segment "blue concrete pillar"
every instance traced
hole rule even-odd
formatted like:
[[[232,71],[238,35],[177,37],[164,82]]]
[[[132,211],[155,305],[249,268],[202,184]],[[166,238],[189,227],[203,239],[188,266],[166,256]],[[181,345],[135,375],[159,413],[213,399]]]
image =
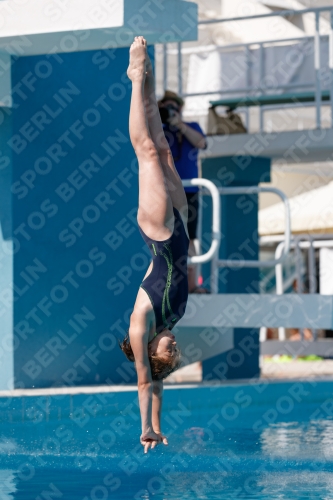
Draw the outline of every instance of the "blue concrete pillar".
[[[222,238],[219,257],[222,259],[243,260],[257,260],[259,251],[258,244],[258,195],[226,195],[221,197],[221,204]],[[259,329],[244,329],[234,328],[234,349],[203,362],[203,379],[222,379],[251,378],[259,375]],[[202,162],[202,176],[211,180],[218,186],[255,186],[262,182],[270,182],[270,159],[249,157],[235,157],[208,158]],[[258,293],[259,268],[237,268],[221,268],[219,272],[219,293]],[[203,229],[204,239],[209,239],[211,216],[211,203],[209,197],[204,197],[205,204]],[[209,271],[207,264],[204,269],[204,276],[208,277]]]
[[[15,387],[37,387],[132,382],[136,379],[133,363],[128,362],[119,348],[118,341],[126,333],[137,290],[151,259],[138,231],[136,217],[138,198],[137,161],[129,139],[128,124],[131,84],[127,77],[128,48],[111,51],[83,52],[18,58],[12,63],[12,79],[13,99],[12,129],[1,136],[5,146],[0,148],[0,169],[1,181],[0,212],[1,222],[0,247],[5,239],[13,242],[15,247],[14,257],[1,255],[0,263],[5,267],[5,274],[1,274],[1,289],[5,287],[11,276],[14,284],[11,288],[13,303],[6,312],[5,322],[1,324],[1,340],[3,336],[3,325],[14,347],[13,368],[9,357],[0,366],[0,381],[6,379],[8,373],[15,373]],[[12,180],[9,167],[5,168],[1,154],[12,155]]]

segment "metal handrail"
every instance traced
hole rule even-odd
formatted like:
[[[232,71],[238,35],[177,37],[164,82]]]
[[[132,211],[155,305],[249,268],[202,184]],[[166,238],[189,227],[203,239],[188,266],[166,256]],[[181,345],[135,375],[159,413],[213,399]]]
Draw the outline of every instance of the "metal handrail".
[[[273,243],[279,243],[284,241],[284,236],[281,234],[276,234],[274,235],[268,235],[260,236],[259,241],[259,243],[263,245]],[[329,240],[333,239],[333,233],[315,233],[314,236],[315,236],[315,240],[313,241]],[[301,239],[305,239],[308,235],[308,233],[300,233],[296,235]]]
[[[206,179],[201,179],[182,180],[183,187],[196,186],[201,186],[207,189],[201,193],[211,195],[213,203],[212,232],[212,241],[210,249],[205,254],[188,258],[189,264],[197,264],[211,261],[211,270],[210,283],[212,293],[218,293],[218,267],[248,267],[252,268],[259,267],[273,267],[285,260],[288,255],[290,247],[291,232],[290,213],[289,202],[287,196],[280,190],[276,188],[254,186],[246,187],[221,187],[217,188],[213,182]],[[221,239],[220,204],[220,195],[257,194],[261,192],[271,192],[277,194],[283,201],[285,208],[285,245],[281,256],[277,259],[267,261],[253,260],[246,260],[218,259],[218,253]]]
[[[296,253],[297,257],[296,264],[296,268],[298,291],[300,295],[303,291],[302,283],[301,260],[301,256],[300,252],[301,242],[302,237],[297,237],[297,235],[291,243],[291,246],[295,248]],[[283,270],[281,263],[275,267],[276,279],[276,293],[279,295],[283,295],[284,292],[283,287]],[[303,237],[308,240],[309,246],[309,274],[313,276],[314,263],[315,255],[314,257],[312,235],[304,235]],[[286,340],[285,328],[280,326],[278,329],[278,336],[279,340]],[[284,246],[284,242],[281,242],[277,247],[275,253],[275,257],[278,257],[283,250]],[[301,339],[304,340],[304,332],[305,331],[301,330]],[[311,288],[311,293],[314,293]]]
[[[329,248],[333,247],[333,239],[314,239],[316,235],[303,235],[301,236],[295,237],[295,241],[291,241],[290,248],[308,249],[309,253],[308,258],[309,271],[310,279],[310,286],[309,293],[313,294],[316,293],[313,280],[313,276],[315,271],[315,259],[314,248]],[[284,292],[283,281],[283,272],[281,263],[275,266],[276,288],[276,293],[281,296]],[[284,244],[284,240],[278,244],[278,245],[275,251],[275,256],[277,259],[283,250]],[[299,268],[297,274],[297,279],[300,287],[301,283],[301,274]],[[308,241],[300,241],[303,239]],[[301,286],[301,293],[303,291]]]
[[[332,248],[333,244],[332,235],[322,235],[316,240],[314,240],[314,235],[305,234],[294,237],[290,244],[290,248],[300,249],[301,248],[309,248],[309,253],[308,257],[309,265],[309,274],[311,278],[313,278],[315,266],[315,261],[314,248],[321,248],[323,247]],[[275,266],[276,288],[276,295],[284,295],[283,280],[283,271],[282,264],[280,263]],[[284,245],[284,241],[281,241],[277,246],[275,252],[275,258],[279,258],[283,251]],[[286,338],[285,327],[278,327],[278,339],[283,342]],[[297,269],[297,276],[298,284],[300,287],[301,281],[300,264],[298,262]],[[310,293],[315,293],[313,281],[310,278]],[[261,340],[265,340],[265,334],[264,330],[261,334]],[[265,242],[268,242],[272,238],[268,237],[265,237]],[[301,330],[301,337],[304,341],[304,332]],[[300,241],[303,239],[308,241]]]
[[[273,267],[284,260],[288,256],[290,245],[290,212],[288,199],[284,193],[276,188],[261,187],[257,186],[247,187],[217,187],[211,180],[200,178],[182,180],[183,187],[198,186],[205,188],[204,194],[209,194],[212,198],[213,207],[212,208],[212,241],[209,250],[204,254],[187,258],[189,264],[199,264],[211,261],[211,289],[212,293],[218,293],[218,268],[223,266],[232,267]],[[261,192],[272,192],[278,195],[284,203],[286,215],[285,236],[285,245],[284,250],[279,259],[269,261],[249,260],[240,260],[236,261],[219,259],[218,256],[221,238],[221,215],[220,194],[232,195],[243,194],[257,194]]]
[[[284,244],[283,251],[279,257],[272,260],[263,261],[257,260],[245,260],[217,259],[217,267],[246,267],[250,268],[261,267],[273,267],[285,260],[289,253],[290,247],[291,233],[290,210],[289,201],[286,195],[280,190],[276,188],[255,186],[250,187],[221,187],[218,189],[220,194],[227,195],[250,194],[257,194],[263,192],[269,192],[274,193],[282,199],[285,207],[285,221]]]
[[[206,20],[198,21],[198,24],[206,24],[221,23],[238,21],[255,19],[273,17],[279,16],[280,17],[290,16],[295,14],[297,15],[309,13],[318,13],[332,10],[332,6],[323,7],[311,8],[296,10],[293,9],[289,10],[285,10],[274,12],[262,14],[258,14],[251,16],[243,16],[231,18],[224,18],[220,19]]]
[[[230,51],[230,49],[241,48],[247,47],[264,45],[269,44],[283,43],[304,42],[309,41],[314,39],[314,35],[305,35],[305,36],[289,38],[279,39],[273,39],[261,41],[253,42],[234,43],[226,45],[215,45],[211,44],[206,46],[194,46],[186,47],[181,49],[182,54],[188,54],[205,52],[224,51]],[[167,54],[173,55],[177,55],[179,49],[175,48],[166,48]],[[329,37],[329,34],[322,34],[320,35],[323,39]]]
[[[212,241],[209,250],[205,253],[201,255],[197,256],[189,257],[188,262],[190,264],[196,264],[205,263],[211,261],[218,253],[220,245],[221,238],[221,234],[220,205],[220,197],[218,189],[213,182],[207,179],[200,178],[181,180],[184,187],[196,186],[200,186],[204,187],[208,191],[212,198],[213,207],[212,214]]]
[[[264,47],[267,45],[286,44],[284,43],[296,44],[302,42],[308,42],[315,39],[313,34],[301,37],[287,38],[277,40],[275,39],[258,42],[249,42],[225,45],[212,45],[205,47],[193,47],[183,48],[178,44],[176,49],[166,49],[166,45],[164,45],[164,66],[166,63],[166,54],[170,54],[177,55],[180,49],[182,54],[188,54],[204,52],[212,52],[216,51],[221,52],[227,52],[231,49],[244,48],[247,50],[253,46]],[[247,94],[253,92],[258,92],[258,87],[254,87],[248,86],[248,87],[228,89],[218,89],[213,91],[188,93],[184,92],[182,94],[182,98],[218,94],[232,94],[245,92]],[[312,82],[283,84],[280,88],[284,90],[296,88],[306,88],[315,86],[315,81]],[[321,34],[319,38],[330,38],[330,34]],[[280,87],[275,87],[274,91],[278,90]],[[165,78],[165,87],[166,85],[166,76]],[[268,107],[264,106],[266,111]],[[267,90],[272,90],[268,88]]]
[[[315,28],[314,41],[314,59],[315,81],[313,85],[315,90],[316,123],[316,128],[321,129],[321,107],[322,103],[321,98],[321,70],[320,43],[321,39],[320,30],[320,12],[330,12],[329,48],[329,68],[331,75],[330,95],[333,95],[333,9],[331,5],[326,7],[309,8],[297,10],[293,9],[262,14],[258,14],[251,16],[243,16],[230,18],[203,20],[198,22],[199,25],[233,22],[237,21],[257,19],[261,18],[282,17],[293,15],[300,15],[310,13],[315,13]],[[182,44],[178,42],[178,93],[185,96],[187,95],[183,93],[182,74],[182,60],[181,56]],[[260,131],[263,132],[263,111],[260,107]],[[331,126],[333,129],[333,98],[330,99],[331,111]],[[251,42],[251,45],[258,44],[261,51],[266,42]],[[167,84],[167,76],[165,70],[163,79],[165,91]],[[260,75],[262,70],[262,56],[260,59]],[[204,92],[195,94],[198,96],[208,95]],[[244,47],[248,53],[248,44],[244,44]],[[164,49],[164,56],[167,57],[167,51]],[[168,65],[164,62],[164,69]],[[275,43],[279,43],[279,40],[275,40]],[[304,39],[309,39],[309,37],[304,37]],[[220,93],[218,90],[214,93]],[[265,91],[265,88],[260,89]],[[243,91],[248,93],[248,90]]]
[[[182,98],[191,97],[196,97],[213,95],[218,94],[233,94],[245,92],[247,93],[252,92],[257,92],[259,88],[255,87],[241,87],[243,88],[226,89],[209,91],[202,93],[203,92],[187,93],[182,93]],[[314,87],[315,83],[313,81],[308,83],[297,83],[285,84],[280,87],[274,88],[274,91],[279,90],[279,88],[283,89],[306,88],[310,87]],[[257,98],[258,94],[251,94],[245,97],[252,98],[250,97]],[[297,99],[295,99],[295,102],[290,104],[294,106],[292,107],[297,107],[298,103]],[[267,109],[269,105],[262,105],[261,108]],[[308,103],[301,103],[303,107]],[[239,105],[239,109],[245,106]],[[265,90],[273,90],[269,88],[264,89]],[[313,102],[309,104],[313,106]]]

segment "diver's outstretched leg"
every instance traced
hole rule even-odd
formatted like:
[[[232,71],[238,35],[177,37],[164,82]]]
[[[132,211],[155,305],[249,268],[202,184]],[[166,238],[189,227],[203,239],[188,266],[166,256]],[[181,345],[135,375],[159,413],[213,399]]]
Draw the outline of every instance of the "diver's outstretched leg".
[[[143,37],[136,37],[130,48],[130,62],[127,73],[132,82],[132,92],[129,123],[130,138],[138,159],[139,167],[139,198],[138,221],[141,228],[152,240],[163,240],[168,238],[173,230],[174,220],[172,204],[165,178],[158,151],[150,134],[145,110],[144,97],[144,92],[146,73],[146,59],[147,55],[146,42]]]
[[[146,76],[144,90],[146,110],[146,114],[148,121],[149,132],[158,152],[163,171],[166,178],[170,196],[172,201],[172,205],[181,213],[186,230],[187,228],[187,201],[182,183],[174,164],[172,154],[165,136],[161,120],[155,93],[155,85],[153,72],[150,59],[147,53],[146,64]]]

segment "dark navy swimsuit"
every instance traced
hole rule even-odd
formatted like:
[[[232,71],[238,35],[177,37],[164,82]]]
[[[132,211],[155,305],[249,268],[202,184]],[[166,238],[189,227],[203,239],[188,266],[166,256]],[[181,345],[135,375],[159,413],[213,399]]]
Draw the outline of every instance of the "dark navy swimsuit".
[[[162,241],[156,241],[151,239],[139,228],[142,236],[149,248],[153,261],[153,267],[151,272],[142,283],[141,286],[148,296],[152,304],[155,315],[156,325],[156,332],[158,333],[165,329],[171,330],[184,314],[188,296],[187,260],[188,252],[189,240],[185,231],[184,225],[178,210],[174,208],[174,229],[173,233],[169,239]]]

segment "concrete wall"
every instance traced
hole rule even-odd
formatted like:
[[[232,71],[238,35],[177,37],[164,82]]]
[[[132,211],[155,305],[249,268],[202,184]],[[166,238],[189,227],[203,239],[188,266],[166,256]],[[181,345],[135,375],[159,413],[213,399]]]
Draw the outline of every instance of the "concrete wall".
[[[221,197],[221,229],[222,237],[219,258],[234,260],[258,260],[258,195],[226,195]],[[203,362],[203,378],[207,380],[216,379],[223,379],[249,378],[259,376],[259,331],[256,327],[251,329],[239,328],[234,328],[234,348],[228,351]],[[241,156],[207,159],[202,162],[202,176],[211,179],[217,186],[250,186],[257,185],[261,182],[270,180],[270,160],[265,158],[258,158]],[[236,267],[232,268],[225,267],[219,269],[219,293],[259,293],[259,268]],[[211,238],[211,197],[204,197],[205,205],[203,212],[203,230],[204,240],[208,244]],[[209,269],[207,264],[204,268],[204,277],[209,277]],[[224,312],[216,310],[216,316]]]
[[[140,281],[149,263],[149,257],[137,229],[136,216],[138,191],[137,180],[137,162],[128,136],[128,120],[130,96],[130,83],[125,74],[128,62],[128,49],[116,49],[110,58],[108,51],[25,57],[18,59],[12,67],[12,87],[20,90],[14,95],[13,134],[9,142],[13,157],[13,227],[18,249],[14,261],[15,300],[14,315],[16,349],[14,354],[16,386],[37,387],[134,381],[135,377],[133,365],[126,360],[116,342],[124,335]]]

